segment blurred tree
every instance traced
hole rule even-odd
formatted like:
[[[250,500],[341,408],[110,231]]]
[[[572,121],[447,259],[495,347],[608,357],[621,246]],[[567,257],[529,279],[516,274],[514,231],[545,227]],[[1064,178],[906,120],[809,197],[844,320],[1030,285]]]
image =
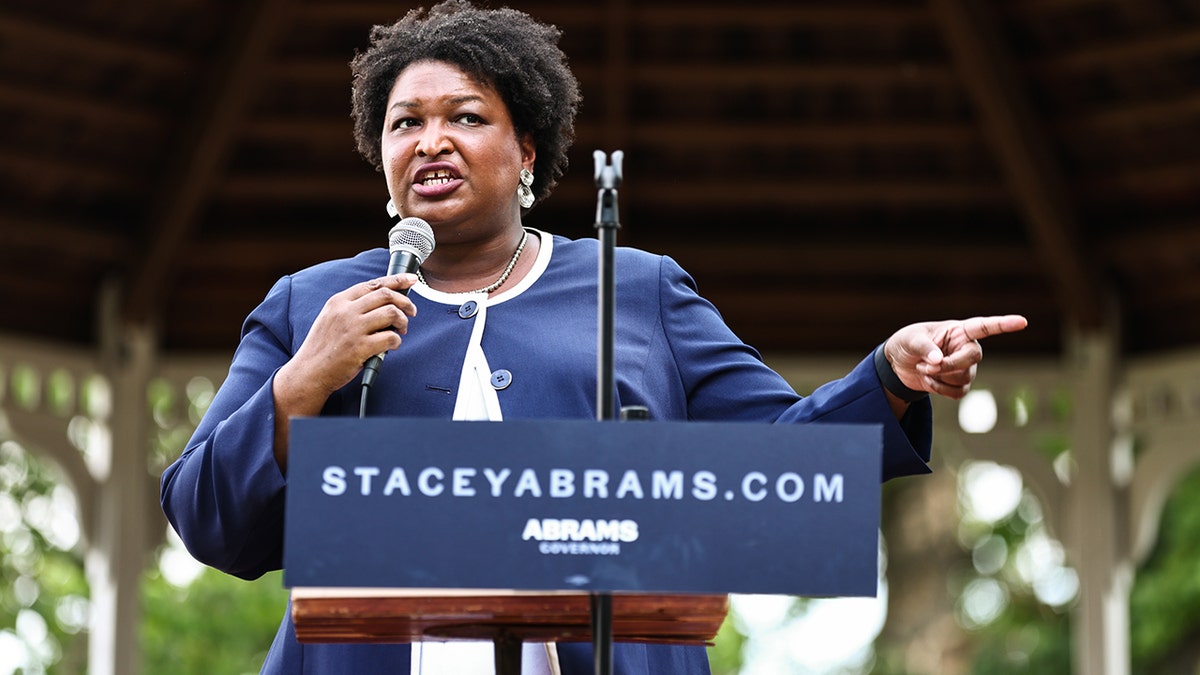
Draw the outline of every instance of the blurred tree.
[[[710,667],[713,675],[736,675],[739,671],[743,662],[742,651],[747,637],[737,628],[734,614],[732,610],[724,621],[712,645],[708,650]]]
[[[148,673],[169,673],[181,675],[197,675],[258,673],[285,610],[288,595],[278,571],[251,582],[244,581],[206,567],[191,583],[182,587],[171,584],[158,569],[151,570],[145,575],[142,587],[143,618],[140,632],[143,672]]]
[[[79,538],[74,499],[53,466],[40,461],[15,442],[0,440],[0,673],[83,672],[87,660],[84,633],[88,616],[88,588],[81,556],[76,551]]]
[[[897,675],[933,673],[952,675],[965,672],[972,656],[970,637],[955,620],[953,586],[970,566],[970,556],[963,551],[956,538],[958,524],[955,515],[955,478],[952,470],[940,465],[932,475],[891,481],[883,487],[881,524],[886,544],[886,572],[889,590],[886,622],[875,645],[876,661],[872,672],[881,675]]]
[[[1200,673],[1200,468],[1180,481],[1165,507],[1155,549],[1138,571],[1131,596],[1131,647],[1134,673],[1159,674]]]
[[[964,503],[962,476],[971,471],[965,463],[917,480],[898,481],[885,486],[883,524],[888,543],[889,620],[875,646],[876,659],[863,670],[878,674],[1070,672],[1069,611],[1074,597],[1061,549],[1048,535],[1038,503],[1027,490],[1009,512],[983,519]],[[85,671],[88,592],[74,498],[55,466],[43,461],[12,440],[0,439],[0,673],[81,673]],[[141,640],[144,673],[250,673],[258,670],[287,602],[278,572],[249,583],[207,569],[187,584],[173,585],[157,567],[144,574]],[[1180,482],[1166,506],[1155,550],[1138,571],[1131,598],[1132,672],[1149,675],[1197,672],[1200,667],[1200,517],[1200,469]],[[151,451],[151,474],[176,456],[212,396],[213,384],[196,379],[182,392],[157,381],[148,393],[148,403],[159,429]],[[744,647],[754,637],[743,634],[731,615],[709,652],[714,675],[734,675],[742,669]],[[23,397],[21,378],[13,378],[13,400]],[[1048,459],[1062,454],[1060,443],[1047,454]]]
[[[960,624],[967,624],[975,650],[970,671],[975,675],[995,675],[1018,672],[1071,673],[1070,614],[1074,598],[1057,595],[1052,582],[1065,567],[1038,578],[1028,570],[1031,549],[1050,547],[1052,559],[1055,551],[1044,530],[1039,507],[1031,495],[1025,493],[1020,507],[1008,516],[985,527],[966,516],[960,526],[975,531],[966,536],[975,563],[959,597]],[[1138,568],[1130,597],[1131,672],[1141,675],[1190,675],[1200,671],[1200,573],[1196,573],[1200,555],[1200,470],[1196,470],[1179,483],[1164,508],[1158,541],[1150,557]],[[1002,590],[1003,609],[979,624],[961,614],[963,599],[972,581],[991,580]],[[990,548],[998,552],[1001,559],[989,564],[980,550]]]

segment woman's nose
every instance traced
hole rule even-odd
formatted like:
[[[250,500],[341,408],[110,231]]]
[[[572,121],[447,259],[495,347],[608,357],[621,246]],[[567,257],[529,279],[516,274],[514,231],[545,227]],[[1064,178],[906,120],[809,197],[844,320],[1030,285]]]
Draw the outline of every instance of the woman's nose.
[[[421,157],[434,156],[446,153],[452,150],[452,144],[442,125],[437,123],[427,123],[423,128],[416,147],[416,153]]]

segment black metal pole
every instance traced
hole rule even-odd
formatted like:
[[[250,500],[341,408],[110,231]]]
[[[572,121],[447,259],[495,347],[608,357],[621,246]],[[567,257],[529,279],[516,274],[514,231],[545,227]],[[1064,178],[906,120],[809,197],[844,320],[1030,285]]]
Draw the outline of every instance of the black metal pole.
[[[590,599],[591,619],[593,635],[594,665],[594,672],[598,675],[611,675],[613,671],[612,658],[612,594],[604,592],[591,593]]]
[[[522,670],[522,659],[523,641],[506,630],[494,637],[494,662],[496,675],[520,675]]]
[[[598,313],[597,420],[608,421],[616,419],[613,350],[614,333],[615,249],[616,231],[619,227],[617,189],[621,181],[623,152],[614,151],[611,164],[603,151],[596,150],[594,154],[596,187],[598,188],[596,226],[600,243],[599,252]],[[593,592],[590,597],[594,667],[596,675],[612,675],[612,595],[606,592]]]
[[[617,188],[621,180],[623,153],[616,150],[612,155],[612,164],[608,163],[605,153],[598,150],[594,152],[595,168],[595,179],[598,190],[596,224],[599,242],[598,323],[598,364],[597,419],[601,421],[612,420],[616,418],[613,367],[613,335],[615,272],[615,249],[616,231],[619,227]]]

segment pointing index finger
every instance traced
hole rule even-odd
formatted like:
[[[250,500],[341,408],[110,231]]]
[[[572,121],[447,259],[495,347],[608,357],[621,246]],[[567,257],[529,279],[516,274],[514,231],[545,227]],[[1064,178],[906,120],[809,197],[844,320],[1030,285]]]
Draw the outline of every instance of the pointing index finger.
[[[963,321],[963,329],[967,339],[977,340],[994,335],[1016,332],[1024,329],[1028,323],[1027,319],[1020,315],[1002,315],[998,316],[974,317]]]

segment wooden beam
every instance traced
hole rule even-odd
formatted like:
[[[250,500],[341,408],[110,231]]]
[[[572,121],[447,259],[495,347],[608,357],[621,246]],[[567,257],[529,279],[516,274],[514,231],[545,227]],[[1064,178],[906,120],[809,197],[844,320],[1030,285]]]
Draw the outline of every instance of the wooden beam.
[[[652,123],[638,124],[632,131],[632,137],[637,143],[654,146],[741,146],[766,143],[774,147],[787,145],[844,148],[873,146],[920,145],[957,146],[982,143],[983,137],[974,126],[953,121],[925,123],[901,122],[815,122],[794,121],[785,123],[760,123],[740,128],[723,128],[715,134],[710,123]],[[584,127],[579,135],[587,134],[591,130]]]
[[[836,3],[808,7],[801,3],[787,7],[761,7],[728,3],[718,6],[643,7],[635,9],[634,18],[636,24],[660,28],[670,28],[679,26],[725,28],[733,26],[764,30],[803,25],[819,28],[838,28],[870,25],[890,29],[909,24],[929,23],[929,14],[919,7],[888,4],[840,6]]]
[[[1029,305],[1031,295],[1027,290],[1001,289],[984,295],[972,290],[951,290],[932,299],[927,294],[913,293],[910,288],[876,288],[867,293],[859,288],[816,288],[807,285],[795,288],[777,288],[765,290],[742,290],[738,288],[701,288],[705,296],[733,322],[749,324],[760,323],[777,326],[781,335],[788,335],[793,329],[787,327],[819,321],[834,324],[864,319],[871,321],[886,319],[929,320],[930,306],[937,306],[946,317],[971,315],[1020,304]],[[1053,311],[1050,300],[1045,299],[1028,308],[1029,313],[1040,314]],[[780,307],[804,308],[802,312],[781,312]]]
[[[1055,286],[1064,312],[1075,325],[1096,328],[1101,322],[1101,299],[1097,289],[1097,276],[1088,263],[1079,241],[1079,227],[1063,173],[1049,150],[1051,145],[1037,122],[1027,94],[1019,85],[1013,63],[1003,46],[998,27],[980,0],[930,0],[932,8],[962,81],[973,102],[985,135],[988,139],[1009,187],[1025,217],[1042,263]]]
[[[770,205],[793,207],[825,205],[860,207],[879,204],[898,205],[938,204],[942,205],[999,206],[1004,204],[1005,196],[1001,187],[990,181],[966,180],[954,182],[932,177],[928,179],[854,179],[796,178],[764,180],[731,188],[728,180],[710,178],[683,183],[655,184],[647,200],[658,206],[681,207],[723,206],[747,210]],[[636,197],[629,204],[638,205]]]
[[[1111,0],[1009,0],[1006,4],[1005,10],[1016,14],[1029,15],[1043,15],[1047,13],[1071,10],[1081,7],[1086,7],[1104,4],[1111,4]]]
[[[1200,28],[1186,28],[1144,36],[1115,43],[1068,52],[1046,59],[1039,64],[1038,69],[1047,75],[1062,76],[1089,69],[1108,69],[1132,65],[1149,65],[1161,68],[1163,59],[1173,54],[1192,59],[1200,49]]]
[[[261,0],[244,4],[235,24],[229,28],[228,38],[208,75],[207,86],[197,87],[194,104],[187,109],[193,114],[182,123],[176,147],[166,153],[174,159],[164,172],[164,180],[150,194],[156,199],[149,211],[147,227],[153,238],[138,267],[131,272],[122,314],[129,321],[143,323],[154,314],[169,293],[170,272],[191,236],[196,220],[222,169],[236,132],[251,98],[263,62],[271,50],[279,24],[284,20],[286,0]]]
[[[46,315],[45,307],[75,307],[76,303],[62,299],[78,292],[80,288],[87,285],[79,278],[66,278],[56,275],[45,275],[45,278],[33,278],[29,275],[15,276],[8,272],[0,273],[0,288],[4,290],[3,298],[19,298],[22,309],[31,309],[42,315]],[[18,302],[6,302],[5,313],[5,320],[9,320],[12,314],[17,311]],[[86,304],[79,304],[80,309],[86,309]]]
[[[798,86],[893,87],[903,85],[948,86],[955,84],[954,75],[950,69],[936,63],[907,64],[903,63],[867,63],[794,64],[777,62],[748,65],[727,65],[715,63],[672,64],[666,65],[642,64],[631,74],[635,82],[642,85],[678,88],[684,87],[783,86]]]
[[[609,153],[615,150],[627,150],[630,124],[629,100],[632,95],[630,69],[630,0],[607,0],[605,15],[605,40],[603,78],[604,85],[601,104],[604,111],[603,118],[602,149]]]
[[[105,61],[136,64],[139,70],[186,72],[188,68],[188,58],[168,51],[131,43],[122,39],[102,35],[95,31],[71,30],[55,24],[22,20],[8,15],[0,17],[0,35],[5,43],[21,44],[25,59],[33,56],[28,51],[32,46],[38,53],[51,52],[63,52],[77,55],[90,62]]]
[[[0,250],[11,251],[15,250],[52,253],[66,258],[102,262],[113,264],[129,255],[130,248],[127,238],[105,231],[101,225],[70,218],[22,217],[0,214]]]
[[[1172,270],[1183,270],[1194,271],[1195,260],[1200,259],[1200,219],[1168,223],[1136,224],[1109,235],[1096,247],[1104,259],[1128,276],[1137,275],[1140,269],[1146,272],[1160,273]]]
[[[138,177],[113,166],[95,165],[78,161],[79,157],[65,154],[52,155],[44,154],[40,155],[18,154],[10,150],[0,150],[0,169],[9,174],[21,176],[22,183],[27,186],[32,184],[51,185],[57,188],[69,185],[72,191],[91,190],[113,194],[132,195],[138,192],[142,185]]]
[[[628,140],[636,144],[660,147],[695,146],[702,141],[705,146],[738,146],[765,140],[774,146],[787,145],[833,147],[850,147],[912,145],[958,146],[984,142],[977,126],[956,121],[922,122],[790,122],[765,122],[742,128],[722,128],[719,134],[713,134],[711,124],[688,122],[675,123],[649,122],[631,125],[627,133]],[[249,121],[244,130],[244,137],[256,141],[288,144],[331,145],[346,146],[350,133],[350,123],[342,118],[312,117],[308,118],[272,117]],[[604,143],[605,133],[602,124],[584,122],[576,125],[576,147]]]
[[[1067,134],[1082,130],[1094,133],[1102,133],[1132,131],[1134,127],[1160,127],[1174,124],[1192,126],[1200,115],[1200,92],[1195,92],[1176,98],[1133,103],[1123,103],[1103,109],[1085,112],[1075,117],[1061,120],[1056,124],[1058,133]]]
[[[1149,200],[1162,195],[1192,197],[1200,187],[1200,161],[1178,161],[1151,166],[1123,167],[1088,180],[1083,188],[1088,194],[1098,195],[1133,194]]]
[[[929,22],[928,14],[920,8],[881,3],[843,7],[833,4],[822,6],[762,7],[733,5],[706,7],[678,6],[669,8],[647,7],[633,7],[632,17],[637,25],[665,27],[705,25],[710,26],[742,26],[762,29],[782,26],[811,25],[818,28],[869,25],[892,28],[898,25]],[[390,2],[324,2],[307,2],[296,8],[296,14],[303,21],[323,24],[336,23],[363,24],[390,22],[399,19],[406,10]],[[578,25],[592,26],[604,20],[607,5],[596,4],[552,2],[544,5],[523,2],[520,9],[541,21],[549,22],[567,30]]]
[[[894,243],[873,241],[856,244],[809,243],[799,247],[777,243],[723,243],[719,245],[684,242],[673,236],[652,237],[647,234],[639,241],[648,250],[669,255],[690,271],[698,274],[713,270],[724,274],[731,260],[753,261],[753,274],[802,279],[817,275],[843,276],[851,279],[870,274],[908,273],[910,269],[937,269],[939,276],[987,276],[993,278],[1040,278],[1040,272],[1024,245],[999,243],[986,245],[986,255],[979,255],[980,244],[942,241]],[[298,238],[285,238],[252,232],[209,241],[198,241],[193,248],[196,259],[205,261],[204,268],[225,276],[236,273],[249,261],[257,261],[260,267],[288,266],[299,260],[323,260],[334,249],[360,250],[348,243],[343,229],[332,225],[328,234]]]
[[[728,276],[730,260],[747,261],[753,268],[737,273],[808,280],[816,276],[852,280],[885,275],[910,276],[914,270],[937,270],[938,277],[948,277],[1010,279],[1022,277],[1032,280],[1040,278],[1040,271],[1032,261],[1026,246],[1014,244],[986,244],[932,240],[898,242],[875,240],[858,243],[834,244],[813,241],[800,246],[784,242],[707,244],[684,242],[668,239],[641,242],[647,249],[669,255],[691,272],[697,274],[717,273]],[[986,255],[979,254],[982,246],[986,246]]]
[[[938,63],[898,63],[894,62],[809,64],[765,63],[731,66],[713,62],[673,64],[667,65],[641,64],[629,74],[640,85],[684,88],[701,86],[715,88],[750,85],[765,86],[821,86],[878,87],[919,86],[949,87],[958,84],[951,69]],[[267,79],[282,85],[323,86],[342,83],[349,87],[352,74],[347,66],[324,60],[298,58],[268,66]],[[604,74],[602,65],[574,62],[572,69],[582,84],[603,82]]]
[[[152,112],[133,107],[128,102],[99,100],[93,95],[82,95],[78,90],[50,91],[42,87],[33,87],[0,81],[0,108],[11,108],[19,110],[23,113],[40,118],[61,119],[79,119],[110,130],[113,126],[126,128],[149,136],[157,134],[166,124]]]
[[[992,181],[966,180],[951,182],[939,177],[924,179],[764,179],[732,190],[728,181],[711,178],[671,184],[656,184],[648,198],[654,205],[676,207],[725,206],[747,208],[768,205],[797,206],[829,205],[860,206],[875,204],[904,205],[930,204],[996,207],[1006,204],[1007,196],[1003,188]],[[282,176],[273,174],[243,175],[229,176],[217,189],[219,198],[232,200],[263,199],[303,201],[326,200],[339,202],[378,199],[383,189],[376,182],[323,174]],[[556,203],[594,199],[595,191],[590,181],[567,181],[556,187],[551,197]],[[627,200],[622,193],[622,208],[638,203],[636,197]]]

